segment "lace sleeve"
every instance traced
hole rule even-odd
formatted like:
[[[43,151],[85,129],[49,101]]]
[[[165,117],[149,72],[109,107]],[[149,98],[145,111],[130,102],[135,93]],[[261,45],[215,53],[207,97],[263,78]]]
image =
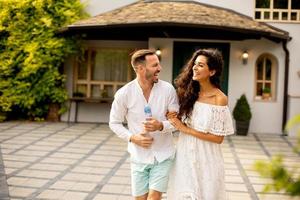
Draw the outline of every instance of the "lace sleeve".
[[[209,120],[208,132],[209,132],[212,134],[220,136],[225,136],[234,134],[234,130],[233,125],[231,114],[229,109],[227,106],[224,106],[220,107],[212,107],[211,110],[211,116]]]

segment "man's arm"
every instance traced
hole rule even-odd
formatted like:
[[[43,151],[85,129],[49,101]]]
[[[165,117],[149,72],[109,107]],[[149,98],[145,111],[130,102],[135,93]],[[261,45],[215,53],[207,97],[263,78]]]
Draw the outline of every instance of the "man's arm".
[[[127,128],[125,128],[123,124],[125,117],[127,113],[127,108],[125,100],[126,98],[122,97],[117,93],[111,107],[110,116],[109,126],[112,131],[116,133],[119,137],[129,142],[131,142],[135,144],[144,148],[148,148],[152,145],[153,141],[153,137],[148,137],[142,133],[138,134],[134,134],[130,132]]]
[[[118,135],[118,137],[119,137],[127,141],[130,141],[130,137],[132,134],[128,129],[124,127],[123,123],[125,119],[125,117],[127,113],[127,109],[126,105],[125,98],[120,96],[120,94],[116,93],[111,109],[110,114],[109,125],[110,129]]]
[[[177,94],[174,88],[172,87],[170,90],[169,95],[168,108],[168,112],[177,112],[179,111],[179,107]],[[163,127],[163,129],[161,130],[163,133],[167,132],[171,132],[176,130],[172,124],[166,119],[167,120],[162,121]]]

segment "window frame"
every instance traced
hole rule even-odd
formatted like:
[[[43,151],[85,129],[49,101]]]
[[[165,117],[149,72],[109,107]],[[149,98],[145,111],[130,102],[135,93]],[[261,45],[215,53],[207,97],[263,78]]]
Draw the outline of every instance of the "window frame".
[[[87,65],[87,75],[86,79],[78,79],[79,57],[76,58],[73,66],[73,90],[72,97],[76,97],[75,93],[78,93],[78,89],[77,91],[79,85],[85,85],[86,87],[86,95],[81,98],[96,99],[113,99],[114,94],[115,94],[118,89],[126,84],[134,78],[133,75],[133,70],[130,63],[130,59],[129,56],[133,49],[129,48],[117,48],[95,47],[89,47],[84,49],[84,54],[86,50],[87,52],[87,58],[88,56]],[[92,59],[91,61],[92,52],[94,51],[101,50],[127,50],[128,54],[127,76],[127,80],[125,81],[116,81],[96,80],[92,80]],[[94,97],[92,93],[92,86],[99,86],[100,90],[100,96],[98,97]],[[112,87],[112,96],[104,96],[103,92],[106,86],[111,87]]]
[[[288,9],[274,8],[274,0],[270,0],[270,8],[256,8],[256,1],[258,0],[255,0],[254,3],[254,16],[253,18],[258,21],[269,22],[274,22],[293,23],[300,23],[300,9],[292,9],[292,0],[287,0],[288,2]],[[275,13],[278,13],[278,19],[274,19],[273,17]],[[294,20],[292,20],[292,16],[295,12],[296,14],[296,19]],[[286,12],[287,14],[287,19],[283,19],[282,17]],[[256,18],[256,14],[259,13],[260,18]],[[265,14],[270,16],[268,17],[270,18],[265,18]]]
[[[255,68],[254,72],[255,74],[254,79],[255,77],[254,88],[254,101],[273,102],[275,102],[277,98],[276,99],[277,94],[278,72],[278,62],[275,56],[269,53],[264,53],[260,55],[259,55],[255,63]],[[258,83],[262,83],[264,89],[265,84],[270,84],[271,86],[271,97],[268,99],[263,99],[262,95],[257,95],[257,89]],[[271,62],[272,63],[271,68],[271,80],[266,80],[266,59],[269,59]],[[262,80],[258,80],[258,62],[261,60],[263,60],[263,75]]]

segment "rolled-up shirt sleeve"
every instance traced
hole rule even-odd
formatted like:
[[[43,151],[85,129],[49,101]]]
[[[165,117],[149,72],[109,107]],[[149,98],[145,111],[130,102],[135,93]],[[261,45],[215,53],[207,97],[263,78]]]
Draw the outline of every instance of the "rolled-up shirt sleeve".
[[[127,113],[126,100],[121,94],[117,92],[113,101],[110,113],[109,126],[112,131],[118,135],[118,137],[119,137],[127,141],[129,141],[132,134],[124,125],[125,117]]]
[[[179,110],[178,98],[176,92],[174,88],[172,87],[169,92],[168,103],[168,111],[171,112],[178,112]],[[171,132],[177,130],[171,124],[168,120],[164,120],[163,122],[162,120],[163,126],[163,130],[161,131],[162,133]]]

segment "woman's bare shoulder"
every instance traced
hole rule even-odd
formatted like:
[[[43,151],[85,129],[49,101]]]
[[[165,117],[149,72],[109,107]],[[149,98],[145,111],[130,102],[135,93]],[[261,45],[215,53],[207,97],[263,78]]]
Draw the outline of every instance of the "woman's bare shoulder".
[[[216,105],[223,106],[229,105],[228,104],[228,99],[226,95],[220,90],[219,91],[216,95]]]

